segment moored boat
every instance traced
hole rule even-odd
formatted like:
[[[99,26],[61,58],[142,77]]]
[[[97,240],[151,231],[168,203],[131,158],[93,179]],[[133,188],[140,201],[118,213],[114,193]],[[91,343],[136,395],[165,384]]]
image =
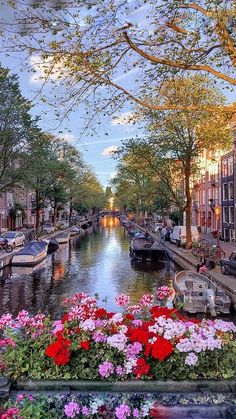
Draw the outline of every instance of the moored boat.
[[[69,231],[65,231],[67,232],[59,233],[59,234],[55,236],[55,238],[59,244],[63,243],[67,243],[69,241],[70,233]]]
[[[223,313],[228,314],[230,309],[231,301],[222,288],[219,287],[209,276],[205,276],[202,274],[197,273],[193,271],[184,270],[176,273],[173,284],[176,292],[176,300],[180,302],[183,306],[183,310],[184,310],[190,313],[195,313],[199,312],[204,313],[210,312],[211,315],[214,316],[219,313]]]
[[[14,255],[11,261],[12,265],[26,266],[33,266],[42,261],[47,255],[48,244],[44,241],[30,241],[22,250]]]
[[[131,240],[130,249],[130,254],[133,260],[134,259],[147,260],[147,259],[154,260],[157,262],[169,261],[168,253],[159,243],[151,239],[147,239],[141,235],[137,236]]]

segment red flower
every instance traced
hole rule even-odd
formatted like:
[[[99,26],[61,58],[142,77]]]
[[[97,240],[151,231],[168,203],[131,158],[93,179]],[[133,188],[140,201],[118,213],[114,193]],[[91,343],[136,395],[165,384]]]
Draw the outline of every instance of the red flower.
[[[168,340],[160,336],[158,336],[157,339],[152,346],[152,348],[151,352],[153,357],[161,361],[163,360],[173,352],[174,348],[171,342]]]
[[[46,348],[45,353],[48,357],[53,358],[55,357],[60,350],[61,348],[61,344],[57,341],[55,341],[55,342],[51,344]]]
[[[60,365],[64,366],[65,365],[69,362],[70,356],[70,351],[69,351],[66,349],[62,350],[56,355],[56,356],[54,360],[54,362],[56,365]]]
[[[103,308],[97,308],[96,312],[95,315],[96,313],[96,318],[102,319],[101,318],[107,317],[107,313],[108,314],[106,310]]]
[[[66,365],[69,361],[70,357],[70,353],[69,348],[71,344],[71,342],[69,339],[65,339],[62,335],[58,335],[60,336],[57,336],[57,340],[51,344],[46,348],[45,353],[48,357],[53,358],[54,358],[54,363],[57,365]]]
[[[90,340],[86,340],[88,341],[84,341],[80,342],[80,344],[81,348],[86,349],[84,350],[88,351],[90,347]]]
[[[150,368],[150,367],[146,362],[144,358],[139,358],[137,361],[136,365],[134,369],[134,373],[136,374],[137,378],[141,378],[144,375],[148,375]]]
[[[129,313],[128,312],[125,316],[125,320],[126,319],[131,321],[134,320],[134,315],[133,315]]]
[[[142,344],[147,344],[149,338],[149,334],[147,330],[143,330],[139,328],[135,328],[130,330],[130,338],[131,342],[138,342]]]

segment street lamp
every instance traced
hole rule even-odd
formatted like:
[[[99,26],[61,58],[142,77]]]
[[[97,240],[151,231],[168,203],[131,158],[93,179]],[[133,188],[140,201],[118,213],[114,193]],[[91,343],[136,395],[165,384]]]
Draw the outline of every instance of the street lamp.
[[[218,261],[221,259],[221,255],[220,238],[220,222],[221,208],[218,204],[215,208],[215,213],[217,224],[217,244],[216,253],[216,257]]]

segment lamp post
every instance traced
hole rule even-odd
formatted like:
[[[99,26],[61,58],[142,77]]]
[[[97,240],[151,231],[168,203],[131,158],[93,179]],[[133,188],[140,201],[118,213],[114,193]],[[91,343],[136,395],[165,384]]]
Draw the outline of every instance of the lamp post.
[[[220,238],[220,222],[221,208],[218,204],[215,208],[215,213],[217,224],[217,244],[216,253],[216,257],[218,261],[221,259],[221,255]]]

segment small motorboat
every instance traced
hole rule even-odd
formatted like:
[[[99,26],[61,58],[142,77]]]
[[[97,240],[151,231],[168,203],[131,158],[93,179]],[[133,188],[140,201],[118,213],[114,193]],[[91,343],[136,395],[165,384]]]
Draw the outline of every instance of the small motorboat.
[[[130,255],[133,260],[136,259],[145,260],[149,259],[150,260],[154,260],[157,262],[169,261],[168,253],[166,249],[165,249],[157,242],[150,238],[151,239],[146,239],[145,237],[139,236],[137,237],[136,237],[131,240],[130,249]]]
[[[44,241],[31,241],[27,243],[27,244],[24,248],[13,256],[11,263],[12,265],[27,266],[33,266],[37,264],[43,260],[47,255],[48,244]]]
[[[70,233],[70,231],[66,231],[58,234],[54,237],[57,241],[59,244],[66,243],[69,241]]]
[[[219,313],[229,314],[231,301],[222,288],[215,283],[212,277],[197,273],[193,271],[185,270],[176,273],[173,284],[176,292],[176,300],[180,302],[183,306],[183,310],[184,310],[190,313],[196,313],[200,312],[205,313],[209,312],[213,316]]]

